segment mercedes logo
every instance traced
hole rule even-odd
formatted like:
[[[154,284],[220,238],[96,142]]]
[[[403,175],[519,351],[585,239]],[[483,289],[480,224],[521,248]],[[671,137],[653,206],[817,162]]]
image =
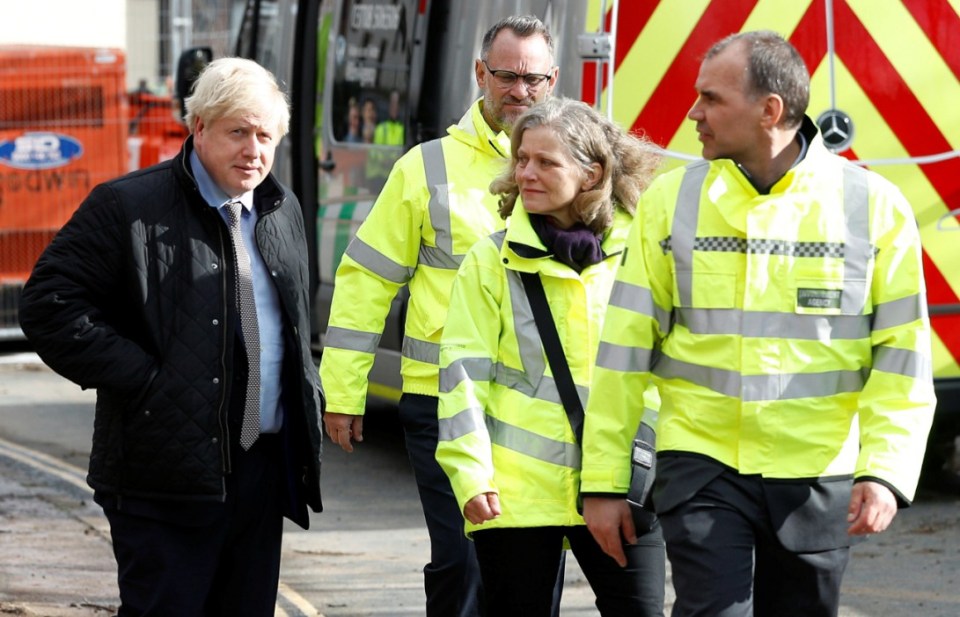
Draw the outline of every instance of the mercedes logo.
[[[850,147],[854,134],[854,129],[852,120],[845,112],[835,109],[831,109],[821,114],[817,120],[817,124],[820,130],[823,141],[830,150],[834,152],[841,152]]]

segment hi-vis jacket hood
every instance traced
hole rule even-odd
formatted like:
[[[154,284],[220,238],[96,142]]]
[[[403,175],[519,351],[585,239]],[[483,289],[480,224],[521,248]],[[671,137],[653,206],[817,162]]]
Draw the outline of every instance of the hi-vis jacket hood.
[[[438,461],[447,473],[461,509],[473,496],[497,491],[504,514],[483,524],[483,528],[584,524],[575,508],[579,487],[580,450],[559,396],[518,271],[539,273],[580,398],[586,402],[607,302],[631,217],[620,208],[602,246],[606,259],[578,273],[552,258],[532,228],[519,200],[508,229],[479,242],[467,255],[456,279],[441,347]],[[479,528],[467,522],[468,533]]]
[[[638,399],[651,376],[659,387],[662,401],[657,434],[659,452],[707,456],[744,473],[779,479],[875,478],[891,487],[903,499],[912,500],[935,404],[931,375],[930,340],[919,238],[913,213],[898,189],[881,177],[828,153],[807,118],[810,146],[806,157],[774,185],[767,195],[759,194],[732,160],[699,161],[660,177],[644,192],[612,295],[585,422],[583,492],[626,493],[630,467],[617,453],[628,451],[640,405]]]
[[[510,145],[507,134],[492,132],[482,116],[481,101],[477,101],[456,125],[449,127],[447,136],[414,147],[396,163],[369,216],[360,227],[338,267],[330,317],[320,369],[321,379],[328,397],[328,411],[359,415],[364,413],[369,373],[392,300],[402,286],[409,285],[410,296],[407,308],[401,367],[404,392],[437,396],[439,345],[447,310],[451,285],[461,260],[475,242],[506,226],[498,213],[498,199],[489,192],[490,182],[506,168]]]

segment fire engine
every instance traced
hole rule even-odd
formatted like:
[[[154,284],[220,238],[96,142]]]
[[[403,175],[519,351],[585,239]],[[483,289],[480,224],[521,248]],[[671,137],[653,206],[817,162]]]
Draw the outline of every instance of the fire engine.
[[[960,157],[960,117],[953,108],[960,97],[960,24],[955,0],[526,0],[470,2],[451,0],[250,0],[237,49],[267,66],[292,88],[292,131],[277,159],[277,170],[299,195],[312,241],[316,334],[322,343],[337,263],[374,201],[390,163],[415,143],[442,135],[479,94],[472,69],[484,30],[508,13],[536,13],[556,37],[559,93],[597,104],[628,130],[641,131],[664,149],[674,166],[697,158],[700,150],[692,124],[684,119],[696,96],[693,86],[702,56],[712,43],[733,32],[766,28],[781,33],[800,50],[812,74],[812,98],[808,113],[818,122],[829,148],[888,177],[904,191],[914,208],[922,236],[930,312],[934,331],[934,368],[940,400],[938,421],[955,424],[945,434],[956,435],[960,395],[960,247]],[[387,323],[371,379],[373,395],[392,397],[399,395],[399,360],[404,302],[400,297]],[[404,126],[402,143],[381,144],[357,142],[350,136],[351,108],[367,107],[371,116],[393,117]]]

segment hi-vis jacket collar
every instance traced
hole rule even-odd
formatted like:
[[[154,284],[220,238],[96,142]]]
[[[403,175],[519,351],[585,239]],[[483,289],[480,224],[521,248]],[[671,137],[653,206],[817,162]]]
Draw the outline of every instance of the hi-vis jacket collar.
[[[503,131],[496,133],[490,128],[482,114],[482,99],[478,99],[471,107],[471,112],[464,115],[458,123],[450,126],[447,130],[449,135],[477,149],[501,158],[508,158],[510,154],[510,137]]]

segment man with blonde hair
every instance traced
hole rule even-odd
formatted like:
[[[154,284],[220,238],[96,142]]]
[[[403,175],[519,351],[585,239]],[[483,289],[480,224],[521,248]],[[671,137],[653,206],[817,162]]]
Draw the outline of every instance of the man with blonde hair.
[[[120,615],[274,615],[277,594],[283,517],[308,527],[308,507],[320,512],[319,466],[322,395],[309,349],[308,268],[302,214],[296,197],[270,174],[276,148],[290,123],[287,99],[270,73],[248,59],[227,58],[214,61],[202,72],[186,105],[190,135],[176,158],[97,186],[40,257],[22,294],[21,328],[49,367],[85,388],[96,388],[98,397],[88,480],[109,521],[119,573]]]

